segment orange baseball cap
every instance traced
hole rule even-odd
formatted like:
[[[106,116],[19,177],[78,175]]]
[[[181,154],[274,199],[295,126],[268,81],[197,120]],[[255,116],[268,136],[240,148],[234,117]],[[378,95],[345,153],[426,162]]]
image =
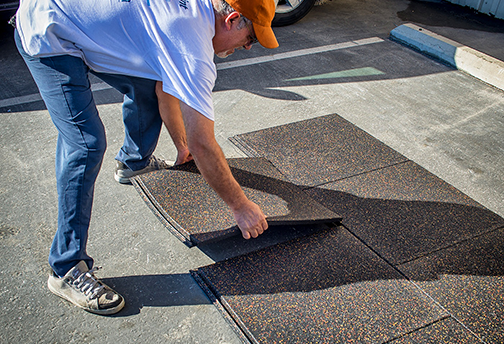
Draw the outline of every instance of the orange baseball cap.
[[[276,5],[274,0],[225,0],[231,7],[251,21],[252,21],[255,34],[260,44],[266,48],[272,49],[278,47],[279,45],[271,27],[271,23],[275,14]]]

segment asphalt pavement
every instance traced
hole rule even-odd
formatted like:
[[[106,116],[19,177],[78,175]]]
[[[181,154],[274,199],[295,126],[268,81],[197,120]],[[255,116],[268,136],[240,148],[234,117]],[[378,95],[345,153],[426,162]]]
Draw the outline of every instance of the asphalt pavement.
[[[460,70],[390,39],[390,32],[403,24],[411,23],[504,62],[504,22],[440,1],[372,0],[333,0],[314,8],[308,16],[294,25],[274,29],[281,47],[271,51],[258,46],[249,51],[239,51],[225,60],[216,59],[219,71],[214,94],[217,139],[227,157],[246,156],[227,139],[231,136],[320,116],[336,113],[460,190],[500,216],[504,216],[504,91]],[[220,252],[188,247],[173,236],[153,214],[132,186],[119,185],[113,179],[114,157],[122,142],[121,96],[99,80],[93,79],[96,101],[107,132],[108,146],[101,172],[97,180],[88,252],[103,269],[97,273],[125,296],[127,304],[124,310],[112,317],[103,317],[87,313],[52,295],[46,287],[49,270],[47,258],[57,219],[57,202],[54,160],[57,133],[32,80],[14,46],[11,27],[2,24],[0,42],[0,204],[0,263],[1,343],[131,343],[140,341],[158,343],[240,343],[240,339],[189,274],[190,270],[288,239],[271,231],[256,240],[234,239]],[[176,150],[164,130],[155,155],[173,160]]]

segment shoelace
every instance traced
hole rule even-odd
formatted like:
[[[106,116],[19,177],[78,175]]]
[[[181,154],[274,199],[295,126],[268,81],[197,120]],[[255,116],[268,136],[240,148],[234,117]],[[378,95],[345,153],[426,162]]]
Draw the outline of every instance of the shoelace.
[[[72,283],[75,287],[81,290],[86,296],[90,296],[90,299],[93,299],[100,295],[104,288],[102,284],[98,281],[94,275],[94,272],[100,269],[99,267],[95,267],[88,271],[80,273],[74,280]]]

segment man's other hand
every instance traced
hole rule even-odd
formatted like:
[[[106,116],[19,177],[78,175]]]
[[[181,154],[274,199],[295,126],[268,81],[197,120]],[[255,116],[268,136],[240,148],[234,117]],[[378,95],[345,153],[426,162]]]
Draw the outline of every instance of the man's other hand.
[[[190,153],[189,149],[183,149],[178,151],[177,158],[175,165],[179,165],[184,164],[193,160],[192,154]]]

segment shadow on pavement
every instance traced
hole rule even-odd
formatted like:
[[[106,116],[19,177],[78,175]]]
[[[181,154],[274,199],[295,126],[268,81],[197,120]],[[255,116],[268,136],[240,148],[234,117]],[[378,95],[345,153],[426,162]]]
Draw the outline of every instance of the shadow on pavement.
[[[103,282],[115,289],[125,298],[126,302],[125,308],[119,313],[114,316],[118,317],[122,317],[134,315],[140,313],[143,307],[168,307],[186,305],[191,305],[210,304],[210,302],[203,292],[193,281],[189,273],[184,274],[171,274],[149,275],[128,276],[109,278],[103,278]]]

